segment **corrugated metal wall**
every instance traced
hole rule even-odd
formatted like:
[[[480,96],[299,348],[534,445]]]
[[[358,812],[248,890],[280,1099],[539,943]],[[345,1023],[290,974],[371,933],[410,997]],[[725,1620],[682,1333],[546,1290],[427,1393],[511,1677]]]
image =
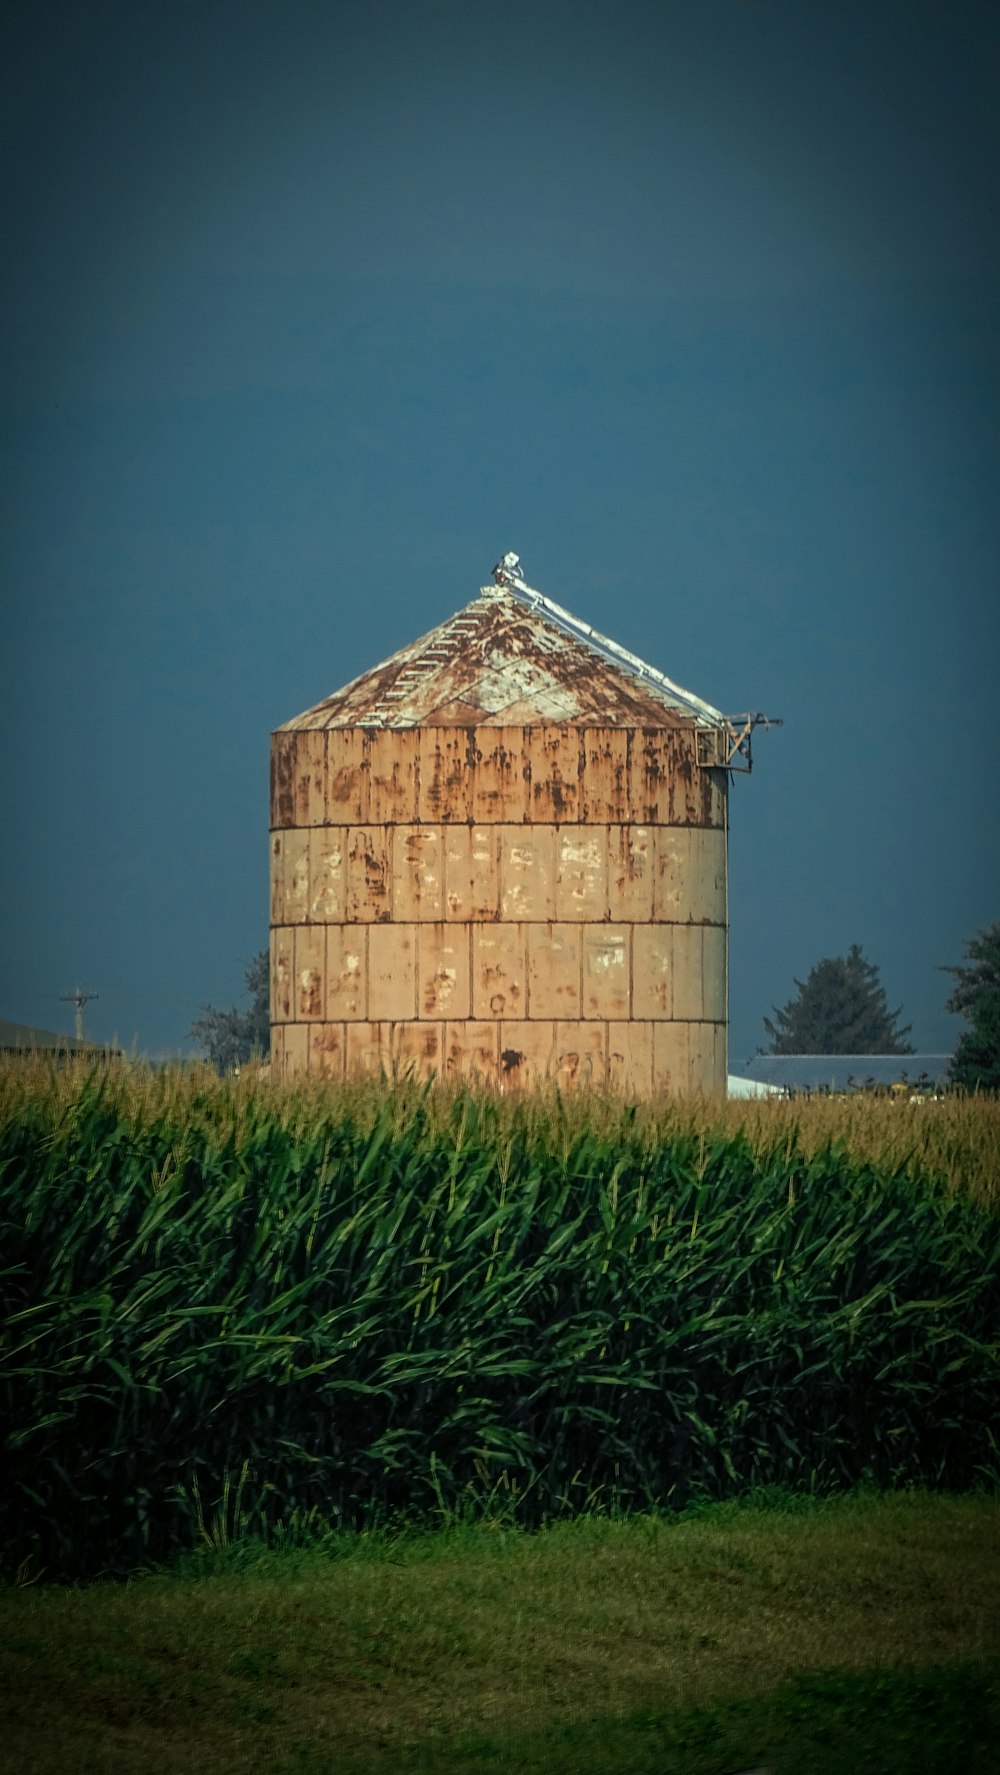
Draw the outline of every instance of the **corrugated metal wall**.
[[[699,763],[715,738],[691,727],[629,729],[537,725],[530,727],[282,730],[272,738],[271,825],[272,1065],[283,1074],[335,1074],[399,1062],[448,1073],[472,1070],[513,1082],[545,1074],[644,1095],[693,1089],[724,1092],[726,1073],[726,773]]]

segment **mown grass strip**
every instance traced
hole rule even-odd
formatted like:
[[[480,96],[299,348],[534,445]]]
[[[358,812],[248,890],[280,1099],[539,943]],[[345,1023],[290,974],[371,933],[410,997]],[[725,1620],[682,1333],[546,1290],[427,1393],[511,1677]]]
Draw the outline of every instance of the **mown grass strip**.
[[[1000,1614],[1000,1506],[990,1498],[905,1494],[816,1502],[774,1496],[749,1505],[714,1506],[680,1520],[583,1518],[531,1536],[497,1527],[416,1535],[341,1535],[326,1550],[277,1555],[246,1544],[188,1559],[183,1572],[122,1584],[0,1592],[0,1665],[5,1753],[18,1771],[101,1770],[106,1775],[259,1769],[276,1775],[411,1771],[655,1771],[725,1775],[763,1763],[776,1771],[987,1771],[994,1766]]]

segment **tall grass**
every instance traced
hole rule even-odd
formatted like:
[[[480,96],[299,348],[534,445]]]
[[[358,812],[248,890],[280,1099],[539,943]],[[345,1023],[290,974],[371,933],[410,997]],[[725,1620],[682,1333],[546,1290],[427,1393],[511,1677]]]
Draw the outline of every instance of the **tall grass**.
[[[220,1545],[250,1529],[272,1536],[394,1513],[452,1515],[501,1491],[529,1523],[592,1505],[643,1506],[776,1484],[827,1490],[866,1480],[965,1487],[998,1474],[991,1424],[998,1374],[1000,1226],[981,1178],[961,1171],[978,1126],[996,1139],[995,1104],[879,1106],[888,1134],[880,1157],[869,1110],[839,1121],[826,1105],[740,1106],[675,1105],[636,1109],[609,1099],[508,1098],[401,1083],[297,1091],[195,1071],[48,1069],[40,1065],[0,1073],[0,1212],[5,1328],[0,1373],[8,1468],[0,1547],[8,1567],[30,1558],[56,1575],[125,1568],[204,1539]],[[942,1108],[932,1136],[915,1136],[917,1115]]]

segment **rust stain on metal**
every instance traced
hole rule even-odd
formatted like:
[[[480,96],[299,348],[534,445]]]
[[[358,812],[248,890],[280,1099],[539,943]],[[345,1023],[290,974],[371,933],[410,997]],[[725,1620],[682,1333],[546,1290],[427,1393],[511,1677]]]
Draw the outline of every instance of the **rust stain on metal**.
[[[438,825],[409,825],[396,828],[393,840],[393,880],[392,903],[393,919],[405,921],[429,920],[439,922],[443,915],[443,886],[444,834]]]
[[[326,819],[333,824],[347,825],[364,824],[369,818],[369,779],[370,771],[368,735],[357,729],[336,729],[328,733]]]
[[[345,1072],[346,1046],[344,1027],[336,1022],[311,1025],[309,1035],[309,1073],[324,1078],[342,1078]]]
[[[419,736],[411,733],[385,730],[366,735],[369,794],[369,822],[388,823],[412,821],[417,818],[418,750]]]
[[[327,996],[326,1017],[332,1021],[360,1021],[368,1018],[368,927],[363,925],[330,925],[327,930],[326,975]]]
[[[526,1001],[525,927],[514,924],[491,923],[472,927],[472,1016],[477,1017],[520,1017],[524,1012]]]
[[[421,1073],[442,1071],[445,1026],[443,1022],[415,1022],[396,1023],[392,1038],[392,1057],[403,1070],[410,1067]]]
[[[286,928],[272,930],[270,944],[270,1005],[272,1025],[288,1022],[292,1016],[292,978],[294,963],[294,935],[292,930]]]
[[[464,926],[455,926],[442,923],[419,926],[417,976],[418,1016],[432,1019],[468,1019],[471,1002],[468,933]]]
[[[391,829],[367,827],[350,830],[347,854],[347,908],[349,919],[360,922],[387,922],[391,917]]]
[[[323,924],[338,923],[345,917],[346,885],[346,831],[340,828],[320,827],[312,830],[309,835],[308,866],[308,916],[311,921]]]
[[[271,783],[270,788],[271,810],[270,821],[272,829],[294,825],[294,775],[297,740],[295,733],[279,731],[272,736],[270,765],[271,769]]]
[[[324,1013],[325,936],[323,926],[301,925],[295,929],[294,951],[295,988],[294,993],[295,1021],[321,1019]]]
[[[608,911],[611,921],[645,922],[653,917],[654,858],[657,828],[635,825],[611,825],[608,830]]]
[[[422,822],[451,822],[469,820],[472,816],[472,786],[469,764],[468,736],[463,729],[436,728],[422,730],[418,738],[419,756],[417,794],[417,818]]]
[[[294,821],[297,826],[310,827],[322,824],[325,817],[326,791],[326,732],[309,732],[298,734],[294,760],[293,787]]]
[[[602,1089],[606,1082],[607,1041],[606,1025],[602,1022],[582,1022],[571,1024],[558,1021],[554,1027],[553,1053],[555,1077],[561,1088]]]
[[[630,790],[631,750],[631,730],[587,729],[581,735],[580,781],[582,802],[581,817],[588,823],[619,823],[628,819],[631,811]]]
[[[499,1056],[499,1022],[468,1020],[464,1022],[448,1022],[446,1026],[445,1069],[448,1074],[476,1075],[488,1079],[496,1076]]]

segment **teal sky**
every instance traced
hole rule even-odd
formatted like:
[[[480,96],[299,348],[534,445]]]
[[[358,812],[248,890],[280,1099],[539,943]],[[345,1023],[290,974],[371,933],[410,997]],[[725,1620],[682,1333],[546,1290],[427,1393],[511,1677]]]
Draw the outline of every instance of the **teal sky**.
[[[88,1033],[155,1053],[180,1047],[201,1003],[236,1000],[245,962],[266,940],[268,732],[468,602],[504,549],[517,550],[529,581],[723,709],[784,716],[731,799],[731,1060],[737,1064],[765,1039],[761,1020],[818,959],[861,942],[922,1050],[947,1051],[959,1033],[937,965],[959,959],[964,939],[1000,915],[993,721],[997,672],[1000,14],[979,5],[723,0],[698,4],[453,5],[252,0],[147,6],[82,1],[9,10],[2,46],[5,262],[0,371],[3,466],[3,931],[0,1016],[71,1028],[60,996],[80,980],[101,995],[87,1010]]]

